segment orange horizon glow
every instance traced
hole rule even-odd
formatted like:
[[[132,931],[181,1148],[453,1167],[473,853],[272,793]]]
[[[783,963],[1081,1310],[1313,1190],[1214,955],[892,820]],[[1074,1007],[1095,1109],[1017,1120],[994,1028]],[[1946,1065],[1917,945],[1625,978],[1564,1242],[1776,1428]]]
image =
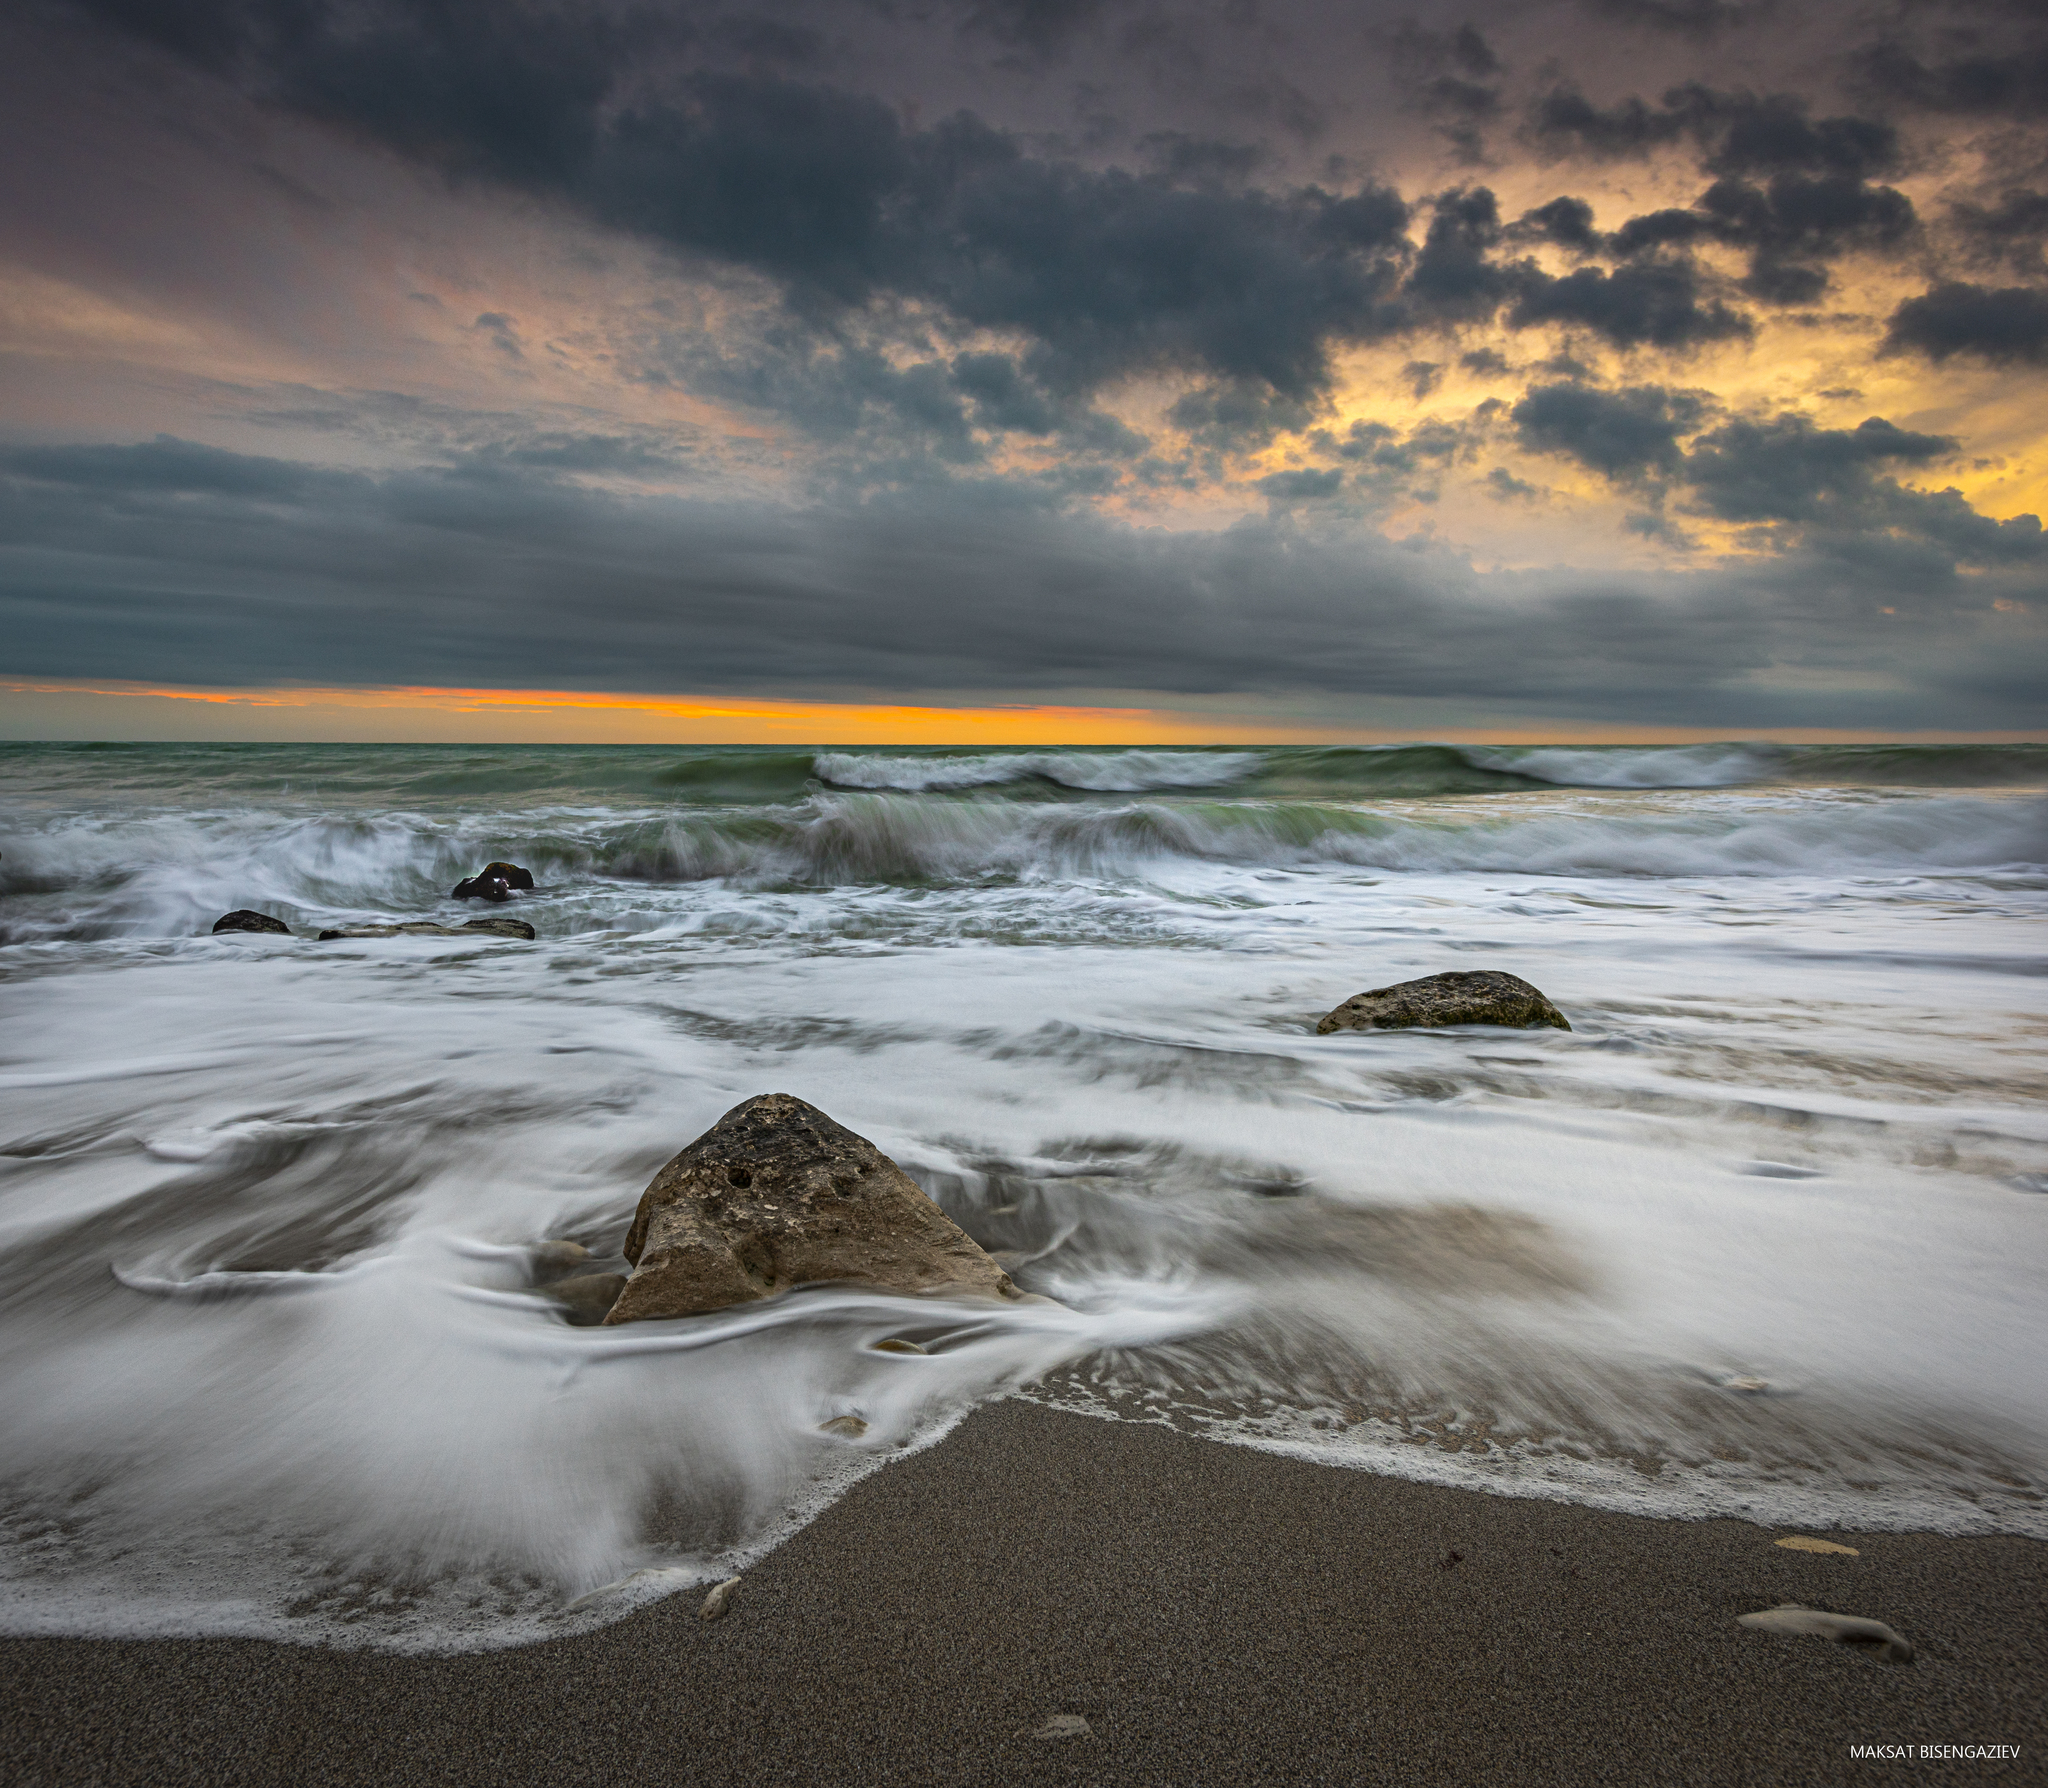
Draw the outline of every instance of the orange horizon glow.
[[[75,742],[96,719],[117,730],[94,736],[149,742],[137,726],[168,725],[170,738],[198,742],[208,736],[188,724],[203,711],[234,719],[221,741],[436,743],[1023,745],[1376,744],[1420,740],[1495,744],[1590,743],[1689,744],[1745,737],[1818,744],[1909,740],[1934,743],[2026,743],[2048,741],[2048,732],[1778,728],[1760,732],[1689,726],[1649,726],[1571,718],[1404,726],[1165,708],[1052,704],[840,703],[771,698],[724,698],[632,692],[413,686],[181,687],[136,681],[0,678],[0,697],[10,698],[0,735],[22,742],[52,736],[7,722],[40,720]]]

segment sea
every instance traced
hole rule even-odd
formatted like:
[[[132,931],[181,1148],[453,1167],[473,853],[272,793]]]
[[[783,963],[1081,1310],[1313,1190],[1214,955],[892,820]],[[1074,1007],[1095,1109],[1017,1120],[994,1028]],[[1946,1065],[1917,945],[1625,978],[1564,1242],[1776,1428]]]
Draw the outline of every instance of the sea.
[[[738,1572],[857,1483],[1001,1394],[1380,1474],[1674,1517],[1736,1516],[1768,1526],[2048,1535],[2048,746],[1792,745],[918,749],[190,744],[0,746],[0,1631],[244,1635],[412,1652],[490,1649],[581,1630]],[[1012,1305],[818,1286],[694,1320],[578,1328],[536,1282],[536,1243],[569,1239],[611,1267],[648,1179],[732,1106],[765,1092],[794,1093],[876,1143],[1036,1297]],[[1319,1017],[1358,991],[1469,968],[1512,971],[1545,991],[1572,1027],[1316,1034]],[[505,907],[538,935],[317,940],[322,927],[475,917],[449,890],[492,858],[529,867],[537,886]],[[244,907],[282,918],[296,935],[211,935],[217,916]]]

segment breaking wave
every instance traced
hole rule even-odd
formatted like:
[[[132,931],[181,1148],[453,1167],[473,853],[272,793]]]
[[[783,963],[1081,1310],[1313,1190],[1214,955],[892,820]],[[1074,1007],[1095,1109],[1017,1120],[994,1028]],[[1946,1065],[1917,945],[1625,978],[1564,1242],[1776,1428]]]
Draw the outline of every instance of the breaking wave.
[[[1429,742],[1363,746],[909,749],[670,746],[0,745],[0,802],[172,805],[273,806],[305,803],[426,812],[463,805],[788,804],[823,789],[987,795],[1040,802],[1094,795],[1218,791],[1250,797],[1342,800],[1540,791],[1553,788],[1704,789],[1762,785],[1945,788],[2048,786],[2048,745],[1788,745],[1739,741],[1692,745],[1463,745]]]
[[[2048,867],[2048,802],[2025,798],[1717,794],[1708,801],[1617,795],[1556,796],[1539,808],[1511,802],[1371,809],[1306,801],[1140,800],[1079,805],[940,798],[930,794],[829,792],[773,808],[594,816],[565,813],[444,823],[419,815],[325,819],[260,813],[155,815],[126,824],[64,822],[5,835],[0,894],[9,896],[0,944],[87,937],[192,935],[224,910],[252,905],[307,925],[460,912],[446,900],[452,883],[491,857],[507,856],[533,867],[543,886],[520,910],[546,933],[601,927],[620,886],[724,881],[745,889],[1143,881],[1183,862],[1278,868],[1340,866],[1384,872],[1681,877],[2037,873]]]
[[[683,880],[730,876],[805,884],[953,882],[978,878],[1117,877],[1172,858],[1280,866],[1333,863],[1395,871],[1687,876],[2010,869],[2024,871],[2048,865],[2048,806],[1959,799],[1777,809],[1745,805],[1721,812],[1568,812],[1421,818],[1290,803],[1134,803],[1111,808],[1021,808],[999,803],[933,803],[908,796],[823,796],[770,825],[736,828],[709,819],[670,825],[654,849],[635,848],[607,865],[614,872]]]

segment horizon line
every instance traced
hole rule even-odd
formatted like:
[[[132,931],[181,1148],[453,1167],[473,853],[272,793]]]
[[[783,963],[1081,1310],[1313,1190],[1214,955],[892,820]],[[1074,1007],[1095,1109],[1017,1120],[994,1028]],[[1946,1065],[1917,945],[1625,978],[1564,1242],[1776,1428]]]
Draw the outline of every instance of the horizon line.
[[[1435,702],[1420,713],[1409,699],[1383,698],[1358,718],[1260,709],[1255,698],[1242,708],[1176,707],[1167,702],[818,700],[805,698],[419,685],[182,686],[160,682],[0,675],[11,712],[0,717],[0,742],[16,744],[248,744],[781,746],[788,749],[1060,747],[1069,749],[1415,745],[1967,744],[1988,746],[2048,743],[2048,729],[1991,729],[1684,725],[1513,714]]]

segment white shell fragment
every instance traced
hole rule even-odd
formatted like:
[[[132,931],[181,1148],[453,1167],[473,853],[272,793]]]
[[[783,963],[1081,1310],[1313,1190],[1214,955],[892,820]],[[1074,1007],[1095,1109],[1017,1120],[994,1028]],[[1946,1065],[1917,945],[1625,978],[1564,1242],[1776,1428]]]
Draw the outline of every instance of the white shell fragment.
[[[1817,1611],[1790,1604],[1738,1617],[1738,1624],[1753,1629],[1785,1634],[1821,1636],[1843,1643],[1871,1647],[1879,1657],[1891,1662],[1910,1663],[1914,1656],[1911,1643],[1888,1625],[1878,1620]]]
[[[742,1580],[738,1576],[721,1582],[711,1589],[700,1608],[699,1619],[707,1622],[721,1619],[728,1611],[734,1595]]]

